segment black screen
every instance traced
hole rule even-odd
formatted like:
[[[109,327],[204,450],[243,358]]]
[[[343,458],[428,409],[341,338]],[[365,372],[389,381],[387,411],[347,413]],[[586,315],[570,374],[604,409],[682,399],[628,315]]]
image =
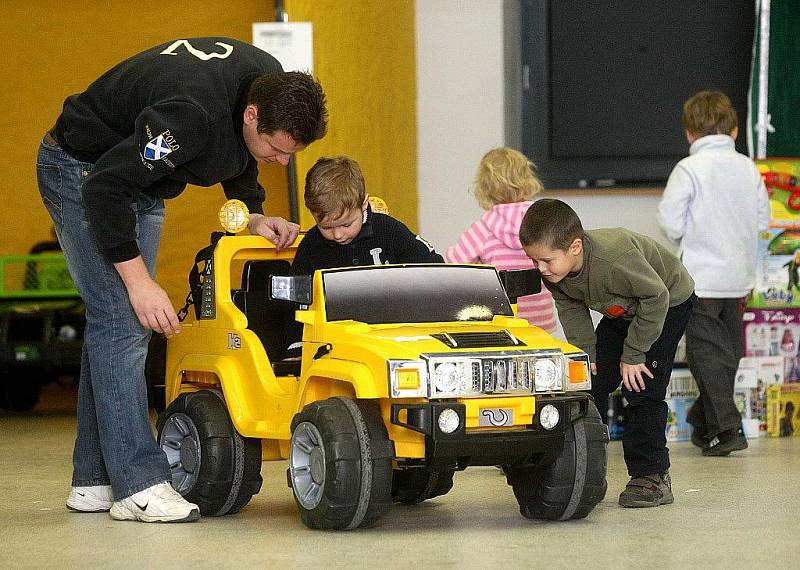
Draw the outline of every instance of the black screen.
[[[523,151],[536,163],[547,187],[617,186],[659,184],[665,181],[675,163],[689,153],[680,119],[683,101],[701,89],[721,90],[731,98],[739,116],[740,133],[736,148],[746,153],[747,98],[752,51],[755,11],[753,0],[680,0],[648,2],[637,0],[523,0],[521,33],[523,66]]]

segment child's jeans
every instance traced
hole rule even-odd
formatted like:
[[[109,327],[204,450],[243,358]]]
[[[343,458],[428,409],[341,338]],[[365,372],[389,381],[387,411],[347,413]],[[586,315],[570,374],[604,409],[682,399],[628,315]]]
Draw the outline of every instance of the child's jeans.
[[[99,250],[84,212],[82,200],[82,185],[94,165],[77,161],[56,145],[42,142],[37,161],[37,171],[41,197],[53,221],[69,270],[86,307],[86,325],[80,375],[77,414],[77,435],[73,456],[73,486],[112,485],[114,497],[119,500],[159,482],[169,481],[171,477],[167,458],[155,441],[148,412],[144,368],[150,331],[142,327],[131,306],[125,286],[114,267]],[[142,194],[130,207],[136,212],[137,241],[148,271],[153,275],[164,215],[163,200]]]
[[[693,294],[687,301],[669,309],[661,334],[645,355],[645,364],[655,378],[644,376],[645,390],[638,392],[629,391],[622,385],[622,392],[628,403],[625,409],[626,424],[623,435],[623,451],[629,475],[633,477],[666,472],[670,465],[665,432],[668,413],[668,407],[664,400],[670,379],[676,349],[688,322],[696,298]],[[602,414],[607,409],[608,395],[621,384],[620,363],[624,343],[631,321],[626,319],[603,317],[596,328],[597,346],[597,375],[592,377],[592,394]]]

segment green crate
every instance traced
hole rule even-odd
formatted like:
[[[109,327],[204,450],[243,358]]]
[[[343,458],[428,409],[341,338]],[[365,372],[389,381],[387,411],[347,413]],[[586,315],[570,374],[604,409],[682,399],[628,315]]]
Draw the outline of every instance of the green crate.
[[[49,253],[45,254],[0,256],[0,300],[56,298],[75,298],[79,296],[68,270],[63,255],[59,253]]]

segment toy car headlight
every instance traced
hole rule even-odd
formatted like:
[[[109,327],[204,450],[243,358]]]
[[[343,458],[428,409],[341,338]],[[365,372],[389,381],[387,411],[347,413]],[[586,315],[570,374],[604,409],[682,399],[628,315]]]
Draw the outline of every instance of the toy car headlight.
[[[560,391],[562,388],[563,360],[560,356],[556,358],[539,358],[534,361],[534,386],[536,392],[545,392]]]
[[[406,397],[426,397],[428,393],[428,379],[427,368],[424,362],[413,360],[389,360],[389,383],[391,397],[403,398]]]
[[[589,361],[589,357],[584,353],[575,353],[565,355],[566,378],[564,388],[566,391],[591,390],[591,377]]]
[[[463,395],[472,382],[472,370],[470,361],[453,359],[451,360],[431,361],[431,396],[456,396]]]

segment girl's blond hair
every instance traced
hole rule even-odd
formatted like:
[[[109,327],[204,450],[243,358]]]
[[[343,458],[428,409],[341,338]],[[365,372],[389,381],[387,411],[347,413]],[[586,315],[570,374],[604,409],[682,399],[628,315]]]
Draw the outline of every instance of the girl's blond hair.
[[[503,147],[490,150],[485,154],[481,160],[476,173],[474,185],[474,193],[479,204],[484,209],[488,209],[497,204],[512,203],[530,200],[537,194],[543,190],[543,186],[536,174],[535,165],[529,161],[525,155],[511,148]]]

